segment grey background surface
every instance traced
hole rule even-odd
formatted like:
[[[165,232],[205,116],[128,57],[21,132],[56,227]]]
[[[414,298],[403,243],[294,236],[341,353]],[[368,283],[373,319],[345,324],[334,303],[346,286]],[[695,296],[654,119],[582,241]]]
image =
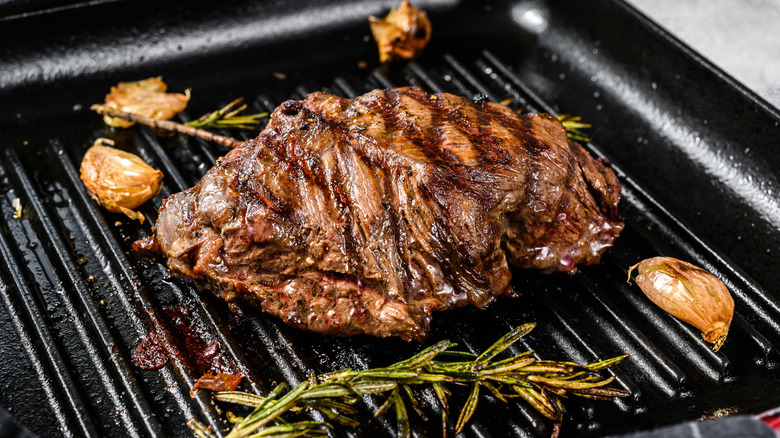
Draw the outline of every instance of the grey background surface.
[[[632,4],[696,51],[775,106],[780,109],[780,0],[627,0]]]

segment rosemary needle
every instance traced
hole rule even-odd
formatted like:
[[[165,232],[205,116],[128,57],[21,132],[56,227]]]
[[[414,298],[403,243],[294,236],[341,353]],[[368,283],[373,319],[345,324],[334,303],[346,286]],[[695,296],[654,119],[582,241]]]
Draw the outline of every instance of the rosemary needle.
[[[253,130],[260,123],[258,119],[269,117],[267,112],[245,115],[239,115],[248,107],[243,102],[243,98],[237,98],[224,107],[214,112],[208,113],[196,120],[190,121],[184,125],[202,129],[217,129],[221,128],[242,129]]]
[[[460,433],[476,411],[480,398],[486,393],[504,402],[520,398],[546,417],[554,421],[553,436],[557,437],[563,418],[561,398],[570,395],[600,400],[609,400],[630,395],[626,390],[608,387],[615,377],[603,378],[596,372],[617,365],[629,355],[624,355],[587,365],[564,362],[535,360],[533,350],[499,360],[493,360],[536,326],[532,322],[512,330],[479,355],[453,350],[454,342],[442,341],[407,359],[386,367],[359,371],[347,369],[312,377],[288,391],[285,383],[278,385],[266,396],[234,391],[214,393],[217,400],[255,408],[247,417],[231,419],[236,423],[227,438],[257,437],[261,436],[273,438],[326,435],[332,424],[308,420],[290,421],[282,417],[286,414],[299,414],[309,409],[320,412],[329,422],[354,428],[360,423],[353,417],[359,412],[353,405],[365,395],[387,395],[374,416],[380,416],[392,409],[397,417],[397,437],[410,438],[409,412],[405,399],[409,399],[410,407],[420,415],[419,402],[413,388],[428,385],[432,388],[441,406],[443,437],[447,436],[451,406],[447,398],[452,394],[447,385],[454,383],[466,384],[471,392],[457,417],[454,434]],[[199,438],[210,438],[214,436],[206,426],[194,419],[187,424]]]

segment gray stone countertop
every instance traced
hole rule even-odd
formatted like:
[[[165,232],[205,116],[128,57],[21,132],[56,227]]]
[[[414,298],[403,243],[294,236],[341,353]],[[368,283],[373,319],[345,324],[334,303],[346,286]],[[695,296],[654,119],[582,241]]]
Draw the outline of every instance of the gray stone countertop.
[[[780,0],[627,0],[634,6],[689,46],[774,106],[780,109]]]

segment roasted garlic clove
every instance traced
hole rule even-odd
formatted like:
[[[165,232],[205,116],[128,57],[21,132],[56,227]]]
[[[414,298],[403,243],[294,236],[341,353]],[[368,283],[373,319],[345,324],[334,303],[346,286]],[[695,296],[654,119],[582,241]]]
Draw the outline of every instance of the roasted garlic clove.
[[[87,151],[82,160],[80,169],[81,179],[92,196],[98,203],[111,212],[124,214],[143,223],[144,215],[133,210],[151,198],[158,194],[162,186],[163,173],[151,167],[136,155],[110,147],[103,144],[113,145],[113,141],[107,139],[99,138]]]
[[[392,9],[385,18],[369,17],[371,31],[379,47],[380,62],[385,62],[392,57],[406,59],[412,59],[418,55],[427,44],[431,36],[431,23],[424,11],[409,5],[408,0],[403,0],[400,6],[396,9]]]
[[[668,257],[653,257],[630,267],[628,271],[629,283],[632,270],[639,269],[636,281],[640,288],[651,301],[670,314],[694,326],[701,331],[705,341],[714,343],[713,350],[718,351],[726,339],[734,311],[734,302],[726,285],[708,271],[686,262]]]
[[[159,76],[134,82],[122,82],[111,88],[111,92],[105,97],[105,106],[108,108],[149,117],[158,120],[168,120],[186,108],[190,97],[189,90],[185,91],[185,94],[173,93],[166,93],[168,87]],[[132,126],[135,122],[104,115],[105,124],[115,127],[126,128]]]

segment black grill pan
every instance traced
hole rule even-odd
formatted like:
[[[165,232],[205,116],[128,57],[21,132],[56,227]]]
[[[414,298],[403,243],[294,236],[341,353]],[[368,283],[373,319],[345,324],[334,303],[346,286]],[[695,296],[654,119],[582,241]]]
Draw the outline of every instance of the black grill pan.
[[[778,300],[780,231],[778,112],[622,1],[419,1],[433,21],[434,37],[419,60],[379,65],[365,17],[387,13],[394,1],[192,2],[185,9],[174,3],[120,1],[7,3],[0,19],[0,325],[0,405],[29,430],[41,436],[191,436],[185,422],[196,417],[224,436],[229,427],[206,393],[188,394],[196,379],[209,370],[246,374],[242,389],[262,392],[279,381],[298,382],[313,372],[386,365],[420,350],[421,346],[397,340],[329,337],[296,331],[250,308],[232,311],[224,303],[171,275],[163,265],[131,251],[131,242],[149,234],[149,228],[104,211],[92,201],[78,178],[78,165],[85,150],[99,136],[109,137],[165,173],[164,191],[141,210],[153,221],[163,198],[193,185],[227,149],[183,136],[158,140],[146,127],[110,132],[90,109],[117,82],[162,75],[174,90],[193,89],[186,120],[243,96],[256,112],[269,111],[284,100],[322,89],[351,98],[374,88],[409,85],[470,96],[479,93],[533,111],[577,114],[592,123],[590,152],[609,161],[621,179],[626,229],[600,265],[582,268],[576,275],[545,275],[515,269],[513,283],[520,297],[502,299],[486,310],[463,309],[435,315],[429,342],[450,338],[473,352],[484,348],[512,327],[534,320],[539,325],[521,344],[545,358],[589,362],[629,352],[631,357],[614,370],[618,385],[633,395],[611,403],[568,399],[562,437],[598,437],[652,428],[729,412],[755,414],[779,405],[780,304]],[[730,286],[737,307],[728,341],[718,353],[711,352],[696,330],[660,311],[624,280],[627,267],[655,254],[682,258],[709,269]],[[485,397],[464,437],[545,437],[552,424],[521,403],[504,404]],[[144,370],[132,364],[133,351],[154,330],[169,342],[171,361],[159,370]],[[335,436],[394,436],[394,422],[373,418],[366,408],[360,432],[335,432]],[[414,420],[414,436],[439,436],[436,406],[428,406],[429,421]],[[22,218],[14,217],[13,199],[23,204]]]

